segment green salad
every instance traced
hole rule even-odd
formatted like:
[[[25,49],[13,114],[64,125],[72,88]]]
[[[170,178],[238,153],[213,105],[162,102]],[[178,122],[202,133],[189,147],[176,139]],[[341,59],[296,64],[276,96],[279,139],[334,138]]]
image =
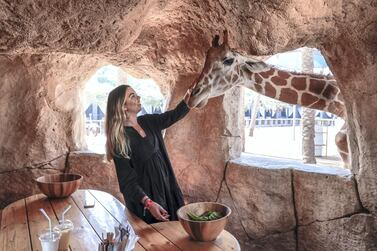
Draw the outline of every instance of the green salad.
[[[220,212],[214,211],[207,211],[200,215],[193,214],[195,213],[188,212],[187,215],[191,220],[196,221],[207,221],[216,220],[222,218],[223,216]]]

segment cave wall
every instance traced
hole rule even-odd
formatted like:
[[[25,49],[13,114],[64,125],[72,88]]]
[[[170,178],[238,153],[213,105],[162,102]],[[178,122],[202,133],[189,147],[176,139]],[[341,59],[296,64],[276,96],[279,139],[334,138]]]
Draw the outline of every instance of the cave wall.
[[[1,83],[0,87],[1,103],[0,115],[2,119],[0,125],[0,140],[1,144],[0,149],[1,162],[0,167],[0,178],[3,182],[0,188],[0,203],[1,207],[24,196],[38,192],[32,178],[40,177],[43,173],[56,173],[65,170],[67,154],[71,151],[85,147],[83,143],[83,127],[82,108],[80,98],[82,86],[77,83],[83,83],[98,66],[98,59],[90,57],[62,54],[35,55],[28,54],[20,55],[0,55]]]

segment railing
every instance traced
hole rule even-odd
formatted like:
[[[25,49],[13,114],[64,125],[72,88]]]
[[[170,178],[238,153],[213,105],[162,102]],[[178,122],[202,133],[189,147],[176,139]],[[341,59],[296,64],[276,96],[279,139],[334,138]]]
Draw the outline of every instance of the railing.
[[[272,127],[295,126],[300,126],[302,123],[301,119],[297,118],[298,119],[286,118],[279,118],[275,119],[271,118],[260,118],[256,119],[256,127]],[[316,118],[315,120],[315,124],[321,126],[334,126],[335,124],[335,119],[322,119]],[[245,124],[244,124],[247,129],[248,127],[249,129],[251,120],[247,117],[245,117],[244,120]]]
[[[104,127],[105,121],[103,120],[87,120],[86,119],[85,124],[86,135],[91,135],[95,136],[100,135],[105,133]]]
[[[328,152],[328,141],[329,127],[334,127],[337,119],[329,119],[315,118],[315,136],[314,140],[315,146],[315,156],[327,156]],[[255,127],[262,128],[273,127],[277,128],[278,127],[292,127],[292,134],[294,140],[296,136],[295,128],[302,126],[302,119],[300,118],[292,119],[294,118],[279,118],[275,119],[269,118],[260,118],[256,119],[256,123]],[[246,117],[244,118],[245,124],[245,128],[250,128],[250,118]]]

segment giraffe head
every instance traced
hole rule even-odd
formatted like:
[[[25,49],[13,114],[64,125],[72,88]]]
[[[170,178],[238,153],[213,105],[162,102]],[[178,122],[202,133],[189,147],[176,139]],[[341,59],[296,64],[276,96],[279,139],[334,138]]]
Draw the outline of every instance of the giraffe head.
[[[193,90],[190,98],[188,104],[191,107],[203,108],[207,104],[208,99],[222,95],[228,90],[235,86],[244,84],[244,73],[255,73],[268,70],[269,66],[262,61],[252,58],[243,56],[231,49],[228,44],[228,34],[225,29],[223,39],[223,43],[219,45],[219,36],[217,35],[213,38],[212,45],[207,51],[206,60],[202,71]]]

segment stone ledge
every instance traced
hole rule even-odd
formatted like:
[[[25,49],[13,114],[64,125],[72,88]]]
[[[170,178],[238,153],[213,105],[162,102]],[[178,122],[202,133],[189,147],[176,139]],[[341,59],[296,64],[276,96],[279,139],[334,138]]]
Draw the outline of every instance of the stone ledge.
[[[308,172],[297,170],[293,170],[293,182],[295,197],[295,206],[297,213],[298,225],[306,225],[316,221],[324,221],[344,217],[344,216],[362,212],[362,207],[359,201],[355,182],[353,176],[342,176],[331,174]]]
[[[281,158],[261,156],[246,153],[242,153],[240,158],[234,159],[228,162],[235,164],[268,169],[291,169],[315,173],[325,174],[343,176],[341,177],[353,176],[350,170],[342,168],[330,167],[308,164],[304,164],[296,160],[285,159]]]
[[[242,154],[240,158],[229,161],[219,196],[218,201],[223,202],[230,206],[234,212],[227,228],[239,238],[244,245],[248,246],[247,243],[260,243],[260,241],[276,235],[282,237],[284,233],[292,232],[296,233],[298,228],[318,222],[326,222],[349,217],[363,211],[357,195],[356,183],[350,171],[346,169],[303,164],[298,161],[265,157],[247,154]],[[296,250],[296,243],[289,238],[283,250]],[[275,245],[269,242],[272,246],[267,250],[272,250]],[[294,238],[299,242],[299,238],[295,233]],[[305,240],[301,240],[301,245],[305,245]],[[315,235],[320,233],[312,233]]]
[[[116,173],[115,168],[112,162],[106,161],[104,154],[100,154],[88,151],[74,151],[69,154],[67,164],[67,172],[77,173],[83,176],[83,182],[80,188],[84,189],[96,189],[104,191],[109,193],[114,196],[124,204],[124,200],[122,195],[119,190],[119,187]]]
[[[266,168],[242,164],[237,164],[233,161],[229,162],[225,175],[225,180],[231,196],[241,216],[241,221],[245,228],[249,236],[256,240],[265,236],[280,232],[286,232],[294,229],[296,224],[291,183],[291,170],[286,168]]]
[[[240,158],[230,161],[230,166],[235,165],[244,168],[250,169],[255,168],[261,170],[273,172],[279,171],[284,172],[289,169],[292,173],[292,186],[295,208],[297,215],[297,225],[306,225],[315,221],[324,221],[342,217],[348,215],[354,214],[362,211],[362,207],[358,197],[356,185],[354,178],[350,170],[346,169],[305,164],[299,162],[299,161],[260,156],[248,154],[242,154]]]
[[[306,226],[302,226],[298,228],[298,250],[342,250],[365,251],[373,251],[377,250],[377,218],[369,214],[356,214],[349,217],[323,222],[316,222]]]

